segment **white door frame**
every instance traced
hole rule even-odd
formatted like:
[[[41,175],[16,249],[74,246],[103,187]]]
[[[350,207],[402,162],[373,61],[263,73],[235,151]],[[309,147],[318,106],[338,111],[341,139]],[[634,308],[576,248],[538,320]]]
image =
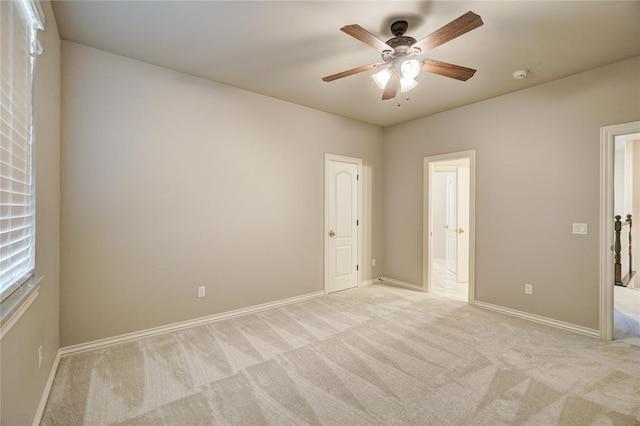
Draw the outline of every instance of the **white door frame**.
[[[329,246],[328,242],[329,226],[329,218],[328,205],[326,198],[328,194],[327,189],[327,166],[329,161],[337,161],[347,163],[356,164],[358,172],[357,189],[357,219],[359,223],[357,227],[357,257],[359,266],[363,266],[362,233],[363,224],[362,223],[363,196],[362,185],[363,181],[362,176],[362,159],[334,154],[329,153],[325,153],[324,166],[324,192],[323,199],[324,221],[323,233],[324,255],[324,268],[323,291],[327,294],[329,275]],[[358,267],[357,276],[357,283],[356,288],[360,287],[362,279],[362,274],[363,268]]]
[[[599,311],[599,318],[600,338],[605,341],[611,341],[613,337],[614,287],[613,281],[614,277],[613,268],[614,260],[612,247],[613,241],[614,189],[614,161],[615,137],[633,133],[640,133],[640,121],[636,121],[617,125],[601,127],[600,132],[600,190],[599,259],[600,272],[599,281],[600,296]]]
[[[465,209],[463,203],[468,203],[470,199],[469,189],[464,187],[470,182],[470,167],[456,167],[456,223],[459,231],[456,234],[456,283],[468,281],[468,257],[469,253],[468,244],[468,218],[468,207],[466,210],[466,217],[464,217],[465,213]],[[459,178],[464,171],[468,175],[466,179]],[[460,230],[463,225],[466,229],[461,234]],[[466,243],[467,249],[462,248]],[[466,262],[463,260],[467,257]]]
[[[476,168],[476,164],[475,160],[476,154],[475,150],[462,151],[432,156],[424,157],[423,176],[423,284],[422,289],[426,292],[431,292],[432,272],[432,240],[431,236],[433,232],[432,225],[432,209],[431,194],[432,194],[430,176],[433,171],[433,166],[435,162],[449,161],[459,159],[469,159],[469,260],[468,301],[471,305],[475,299],[475,204],[476,184],[475,180]]]

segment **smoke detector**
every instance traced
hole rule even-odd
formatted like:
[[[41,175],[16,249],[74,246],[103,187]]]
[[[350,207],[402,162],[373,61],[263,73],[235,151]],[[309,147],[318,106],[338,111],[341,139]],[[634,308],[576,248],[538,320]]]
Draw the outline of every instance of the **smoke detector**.
[[[529,70],[525,69],[521,70],[519,70],[514,72],[513,74],[513,78],[516,79],[520,79],[518,80],[524,79],[528,76]]]

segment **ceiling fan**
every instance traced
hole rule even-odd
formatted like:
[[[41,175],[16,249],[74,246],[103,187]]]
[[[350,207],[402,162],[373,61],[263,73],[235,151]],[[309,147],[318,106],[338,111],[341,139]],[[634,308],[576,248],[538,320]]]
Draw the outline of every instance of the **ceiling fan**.
[[[365,65],[324,77],[322,81],[329,82],[376,68],[381,69],[371,76],[376,83],[383,91],[382,100],[394,99],[399,91],[406,92],[413,89],[417,84],[415,78],[419,75],[420,71],[424,71],[464,81],[472,77],[477,70],[425,58],[423,54],[474,29],[483,25],[483,21],[479,15],[470,11],[447,24],[418,41],[411,37],[404,35],[408,27],[407,21],[399,20],[392,23],[391,30],[394,37],[384,42],[357,24],[344,26],[340,30],[381,52],[382,62]]]

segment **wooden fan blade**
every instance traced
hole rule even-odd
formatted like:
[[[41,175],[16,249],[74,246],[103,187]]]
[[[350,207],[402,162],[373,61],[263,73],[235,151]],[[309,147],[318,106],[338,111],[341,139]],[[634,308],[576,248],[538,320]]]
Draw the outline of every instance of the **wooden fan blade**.
[[[428,59],[424,59],[422,69],[424,71],[463,81],[466,81],[474,75],[476,71],[475,69],[468,68],[452,64]]]
[[[483,25],[483,22],[480,16],[470,11],[454,20],[420,40],[413,44],[413,47],[418,47],[424,52],[431,50],[470,31]]]
[[[398,92],[401,74],[398,70],[394,69],[390,79],[385,87],[384,92],[383,90],[382,100],[387,100],[395,98]]]
[[[365,65],[348,70],[328,76],[322,78],[322,80],[326,82],[330,82],[338,79],[352,75],[369,70],[381,65],[381,63],[374,63],[372,64]]]
[[[373,48],[380,51],[391,50],[391,47],[381,40],[360,26],[356,24],[343,26],[340,30],[349,35],[368,45]]]

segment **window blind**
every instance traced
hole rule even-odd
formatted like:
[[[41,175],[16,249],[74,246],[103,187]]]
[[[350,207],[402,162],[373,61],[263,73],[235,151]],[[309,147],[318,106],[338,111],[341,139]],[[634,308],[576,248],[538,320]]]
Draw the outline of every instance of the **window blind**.
[[[0,298],[4,298],[32,275],[35,267],[35,222],[33,148],[32,91],[34,62],[31,52],[37,49],[36,40],[37,22],[33,19],[33,6],[23,1],[0,1],[0,158]]]

